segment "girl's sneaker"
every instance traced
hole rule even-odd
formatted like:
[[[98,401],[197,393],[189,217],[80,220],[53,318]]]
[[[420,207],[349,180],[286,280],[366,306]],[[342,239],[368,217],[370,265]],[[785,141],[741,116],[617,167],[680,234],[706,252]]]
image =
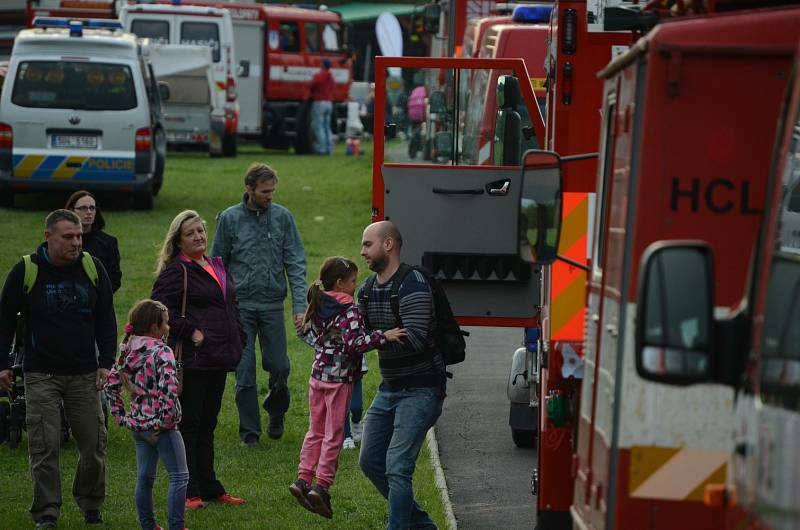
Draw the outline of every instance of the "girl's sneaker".
[[[359,443],[361,442],[363,434],[363,422],[351,422],[351,428],[352,438],[354,442]]]
[[[343,442],[343,449],[355,449],[355,444],[354,439],[350,437],[346,437]]]
[[[315,484],[311,489],[308,495],[308,499],[313,508],[315,513],[331,520],[333,513],[330,499],[330,495],[327,489]]]
[[[235,497],[231,495],[227,492],[226,492],[221,495],[215,498],[214,500],[221,503],[230,505],[234,505],[236,506],[245,504],[246,502],[244,499]]]
[[[297,479],[294,483],[289,486],[289,491],[296,499],[301,506],[312,513],[316,513],[308,498],[310,490],[309,484],[304,479]]]

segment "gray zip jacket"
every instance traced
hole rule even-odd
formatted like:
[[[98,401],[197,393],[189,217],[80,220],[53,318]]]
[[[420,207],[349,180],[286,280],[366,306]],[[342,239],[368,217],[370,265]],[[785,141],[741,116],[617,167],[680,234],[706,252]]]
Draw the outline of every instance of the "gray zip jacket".
[[[247,207],[248,195],[245,193],[241,203],[230,207],[219,214],[211,255],[220,256],[234,281],[241,309],[281,309],[287,294],[286,280],[287,276],[292,292],[292,314],[303,313],[306,307],[306,260],[303,244],[293,216],[287,208],[275,203],[262,210],[253,210]]]

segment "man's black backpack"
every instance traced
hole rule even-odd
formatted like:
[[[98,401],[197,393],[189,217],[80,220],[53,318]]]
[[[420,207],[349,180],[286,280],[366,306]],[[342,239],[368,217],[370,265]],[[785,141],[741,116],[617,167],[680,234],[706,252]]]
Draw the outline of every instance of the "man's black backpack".
[[[466,344],[464,338],[470,334],[462,330],[454,317],[450,304],[445,291],[440,282],[424,268],[402,263],[391,279],[392,283],[390,294],[390,301],[393,314],[399,327],[403,327],[399,311],[399,298],[398,291],[403,281],[410,272],[415,270],[424,276],[431,289],[433,304],[434,322],[432,328],[433,337],[436,350],[441,354],[446,365],[457,364],[465,360]],[[364,307],[364,318],[367,319],[368,297],[376,280],[376,274],[368,277],[362,290],[361,302]],[[448,377],[452,377],[448,371]]]

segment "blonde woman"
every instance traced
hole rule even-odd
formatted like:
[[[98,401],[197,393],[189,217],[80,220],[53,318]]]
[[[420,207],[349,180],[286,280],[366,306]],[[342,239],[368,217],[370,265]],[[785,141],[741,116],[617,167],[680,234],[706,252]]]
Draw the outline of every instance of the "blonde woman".
[[[207,231],[205,221],[194,210],[187,210],[178,214],[172,221],[163,243],[156,267],[157,278],[150,298],[165,304],[169,313],[169,345],[175,349],[181,344],[184,375],[180,400],[183,416],[180,427],[186,450],[189,478],[186,495],[186,509],[203,508],[209,500],[234,505],[244,504],[244,500],[230,495],[214,473],[214,434],[221,405],[227,373],[235,370],[240,359],[244,338],[233,281],[226,271],[221,258],[207,256]]]

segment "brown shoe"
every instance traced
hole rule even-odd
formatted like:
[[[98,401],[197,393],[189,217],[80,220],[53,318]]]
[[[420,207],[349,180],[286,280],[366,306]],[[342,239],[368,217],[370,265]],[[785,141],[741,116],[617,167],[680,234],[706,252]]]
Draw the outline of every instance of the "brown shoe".
[[[296,499],[301,506],[311,512],[316,513],[308,498],[308,495],[311,489],[306,481],[302,479],[297,479],[294,483],[289,486],[289,491]]]
[[[324,488],[317,485],[313,485],[308,495],[308,499],[313,508],[315,513],[331,520],[333,514],[329,492]]]

